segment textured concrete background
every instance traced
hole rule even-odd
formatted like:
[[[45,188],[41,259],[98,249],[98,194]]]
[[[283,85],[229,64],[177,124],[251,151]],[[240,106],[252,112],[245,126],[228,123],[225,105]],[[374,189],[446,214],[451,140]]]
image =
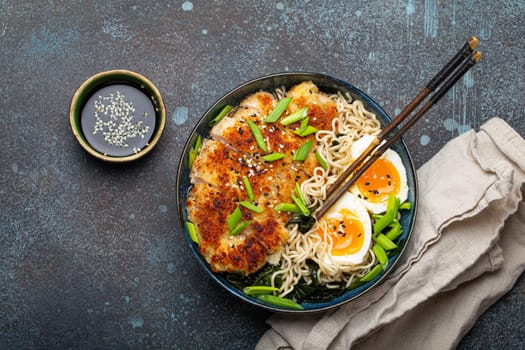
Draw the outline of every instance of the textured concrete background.
[[[182,146],[196,120],[221,95],[244,81],[269,73],[290,70],[318,71],[344,79],[372,95],[392,116],[404,106],[472,34],[480,37],[484,59],[404,138],[419,167],[452,138],[494,116],[500,116],[525,136],[525,57],[525,3],[521,1],[290,1],[186,1],[168,2],[14,1],[0,0],[0,208],[0,348],[252,348],[263,331],[268,314],[239,303],[205,277],[184,243],[175,208],[175,177]],[[145,75],[162,91],[168,111],[168,123],[163,137],[154,152],[141,161],[125,166],[112,166],[94,160],[78,146],[68,126],[68,108],[74,90],[91,74],[114,68],[130,69]],[[525,348],[525,281],[523,276],[511,292],[484,314],[460,345],[459,349],[498,348]]]

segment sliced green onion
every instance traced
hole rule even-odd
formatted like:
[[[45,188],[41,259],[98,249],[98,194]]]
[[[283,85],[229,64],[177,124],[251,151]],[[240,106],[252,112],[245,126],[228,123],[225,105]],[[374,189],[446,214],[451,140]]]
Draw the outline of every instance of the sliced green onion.
[[[299,135],[305,131],[308,126],[308,121],[309,123],[310,119],[311,118],[307,117],[302,120],[301,119],[301,123],[297,129],[295,129],[295,133],[298,135]]]
[[[288,203],[280,203],[274,207],[274,210],[278,211],[289,212],[297,213],[301,213],[301,211],[297,205],[296,204]]]
[[[373,214],[371,215],[374,220],[379,220],[385,215],[379,214]]]
[[[398,214],[400,203],[400,199],[394,195],[395,194],[390,193],[389,197],[394,197],[395,201],[395,202],[390,209],[392,210],[392,221],[397,221]]]
[[[380,245],[376,244],[375,243],[372,249],[376,257],[383,269],[385,271],[388,265],[388,258],[385,251]]]
[[[254,199],[254,195],[253,190],[250,183],[248,177],[244,175],[242,179],[248,196],[248,199],[251,201],[255,200]]]
[[[254,212],[258,213],[262,213],[263,211],[263,209],[247,201],[240,201],[239,204],[240,205]]]
[[[291,101],[292,101],[292,97],[289,97],[281,99],[274,108],[264,120],[264,123],[273,123],[277,121],[279,119],[286,109]]]
[[[384,234],[380,233],[380,234],[372,236],[373,240],[379,245],[386,251],[393,250],[391,249],[396,249],[398,246]]]
[[[197,155],[197,153],[193,148],[189,150],[188,157],[188,166],[191,167]]]
[[[300,133],[305,131],[308,126],[309,121],[309,117],[305,117],[307,118],[302,119],[301,123],[298,129],[296,129],[296,133]]]
[[[305,117],[307,118],[302,119],[300,126],[294,132],[298,135],[302,137],[304,137],[316,132],[317,132],[317,129],[313,127],[308,125],[309,119],[309,117]]]
[[[229,233],[230,236],[235,236],[239,234],[247,227],[251,224],[251,221],[244,221],[240,223],[231,231]]]
[[[262,133],[256,124],[252,121],[248,119],[247,118],[247,122],[254,137],[256,142],[260,149],[264,151],[265,152],[267,152],[267,148]]]
[[[269,294],[273,292],[279,291],[279,289],[275,287],[267,286],[248,286],[243,289],[244,293],[248,295],[256,295]]]
[[[190,237],[192,241],[198,244],[199,242],[198,237],[196,232],[196,228],[194,224],[192,222],[188,221],[187,220],[186,224],[188,231]]]
[[[282,125],[289,125],[291,124],[299,121],[306,117],[307,117],[307,113],[308,109],[307,107],[304,107],[282,119],[281,122]]]
[[[234,229],[242,218],[242,213],[239,207],[237,206],[235,210],[228,216],[226,220],[228,228],[230,232]]]
[[[315,150],[315,155],[322,168],[325,170],[327,170],[328,167],[326,162],[322,157],[318,150]]]
[[[392,225],[391,229],[385,234],[386,236],[387,237],[392,241],[396,240],[402,233],[403,232],[402,228],[400,224],[394,224],[396,225]]]
[[[281,159],[287,156],[286,155],[282,153],[276,152],[262,156],[262,158],[264,161],[271,162]]]
[[[373,228],[375,234],[379,233],[393,221],[397,216],[398,209],[399,205],[399,199],[394,195],[391,192],[388,199],[386,213],[382,217],[375,221]]]
[[[373,279],[381,273],[383,269],[381,265],[379,264],[378,264],[374,266],[369,272],[359,279],[360,282],[367,282],[372,280]]]
[[[402,210],[410,210],[411,208],[411,202],[407,201],[406,201],[401,204],[400,203],[399,209]]]
[[[304,216],[308,216],[310,215],[310,211],[306,206],[299,198],[292,194],[291,197],[294,202],[300,210],[300,211]]]
[[[295,133],[300,136],[302,137],[306,137],[307,136],[315,133],[319,130],[314,127],[309,125],[305,128],[305,130],[304,131],[300,131],[296,130]]]
[[[312,141],[307,141],[307,142],[300,146],[299,148],[294,155],[293,160],[296,161],[304,161],[308,155],[309,152],[312,146]]]
[[[291,309],[301,310],[304,309],[301,305],[293,301],[293,300],[280,297],[268,294],[262,294],[264,295],[259,295],[258,298],[262,301],[273,305]]]
[[[188,161],[189,167],[191,167],[196,157],[199,153],[200,149],[202,146],[202,138],[200,134],[198,134],[194,144],[192,148],[190,150],[188,156]]]
[[[301,191],[299,183],[296,182],[295,185],[295,191],[302,204],[306,206],[306,201],[304,196]]]
[[[212,119],[209,123],[209,126],[213,126],[215,125],[225,117],[233,108],[231,105],[227,105],[223,107],[223,108],[216,117]]]
[[[199,133],[195,141],[194,148],[197,152],[197,153],[199,152],[202,145],[202,137]]]
[[[395,217],[392,221],[387,227],[391,227],[390,228],[395,226],[397,225],[401,225],[399,221],[398,221]]]

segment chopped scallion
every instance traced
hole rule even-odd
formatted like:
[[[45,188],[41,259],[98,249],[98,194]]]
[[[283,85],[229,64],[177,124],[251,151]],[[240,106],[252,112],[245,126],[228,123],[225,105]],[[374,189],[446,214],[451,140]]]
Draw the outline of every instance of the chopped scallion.
[[[300,188],[299,182],[298,184],[296,181],[295,186],[295,191],[302,204],[306,206],[306,201],[304,196]]]
[[[258,146],[259,148],[265,152],[268,152],[264,138],[261,131],[260,130],[256,124],[252,121],[248,119],[247,118],[247,122]]]
[[[262,156],[263,161],[272,162],[283,158],[287,156],[286,155],[282,153],[278,152],[276,152]]]
[[[231,105],[227,105],[223,107],[223,108],[216,117],[215,117],[209,122],[209,126],[213,126],[215,125],[225,117],[233,108]]]
[[[300,136],[302,137],[306,137],[307,136],[315,133],[319,130],[314,127],[309,125],[302,131],[296,130],[295,133]]]
[[[199,133],[195,141],[194,148],[197,152],[197,153],[199,152],[202,145],[202,137]]]
[[[199,153],[200,149],[202,146],[202,138],[200,134],[198,134],[196,138],[195,142],[193,146],[190,150],[188,156],[188,161],[189,167],[191,167],[196,157]]]
[[[188,221],[187,220],[186,224],[188,231],[190,237],[193,242],[198,244],[199,242],[198,237],[196,232],[196,228],[194,224],[192,222]]]
[[[247,201],[240,201],[239,204],[240,205],[254,212],[259,213],[263,212],[263,209]]]
[[[255,200],[254,199],[254,195],[253,190],[250,183],[248,177],[244,175],[242,179],[248,196],[248,199],[251,201]]]
[[[293,160],[296,161],[304,161],[307,157],[310,150],[312,146],[312,141],[307,141],[307,142],[300,146],[299,148],[294,155]]]
[[[384,234],[380,233],[380,234],[372,236],[373,240],[379,245],[386,251],[392,250],[397,248],[398,246]]]
[[[322,157],[318,150],[315,150],[315,155],[322,168],[326,171],[328,167],[326,162]]]
[[[299,121],[306,117],[307,117],[308,108],[304,107],[282,119],[281,122],[282,125],[289,125]]]
[[[407,201],[406,201],[401,204],[400,203],[399,209],[402,210],[410,210],[411,208],[411,202]]]
[[[397,223],[399,224],[392,225],[391,229],[386,233],[386,236],[392,241],[396,240],[402,233],[403,231],[401,225],[401,224]]]
[[[235,236],[239,234],[251,224],[251,221],[242,221],[242,222],[235,226],[235,228],[229,232],[230,237],[231,236]]]
[[[273,123],[277,121],[279,119],[286,109],[291,101],[292,101],[292,97],[289,97],[281,99],[274,108],[264,120],[264,123]]]
[[[274,210],[278,211],[289,212],[297,213],[301,213],[301,211],[297,205],[296,204],[288,203],[280,203],[274,207]]]
[[[388,199],[386,213],[380,218],[376,220],[373,226],[374,232],[376,234],[380,233],[383,229],[389,225],[397,216],[399,204],[399,199],[394,195],[391,192]]]
[[[228,216],[226,220],[228,228],[230,232],[234,229],[242,218],[242,213],[239,207],[237,206],[235,210]]]
[[[193,148],[189,150],[188,157],[188,166],[191,167],[197,155],[197,153]]]
[[[304,216],[308,216],[310,215],[310,211],[306,206],[299,198],[292,194],[291,197],[294,202],[300,210],[301,212]]]
[[[302,119],[301,123],[298,129],[296,129],[296,132],[300,133],[305,131],[308,125],[309,121],[309,117],[305,117],[307,118]]]
[[[375,243],[372,249],[376,257],[383,269],[385,271],[388,265],[388,258],[385,251],[380,245],[376,244]]]
[[[378,264],[374,266],[369,272],[359,279],[360,282],[367,282],[372,280],[373,279],[381,273],[383,269],[381,265],[379,264]]]
[[[256,295],[269,294],[273,292],[279,291],[279,289],[275,287],[267,286],[248,286],[243,289],[244,293],[248,295]]]

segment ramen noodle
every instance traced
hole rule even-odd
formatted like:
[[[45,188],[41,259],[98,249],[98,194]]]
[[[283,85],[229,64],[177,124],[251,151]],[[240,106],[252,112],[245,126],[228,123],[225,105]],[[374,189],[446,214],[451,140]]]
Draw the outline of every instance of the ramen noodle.
[[[245,275],[250,275],[272,265],[271,284],[279,289],[279,296],[289,295],[299,283],[319,283],[327,288],[348,288],[368,274],[378,262],[378,253],[372,240],[373,215],[383,215],[392,192],[402,203],[406,198],[406,172],[397,154],[393,151],[381,162],[373,163],[376,169],[350,191],[341,197],[335,205],[306,232],[301,232],[300,225],[290,219],[308,215],[326,199],[327,190],[368,144],[371,137],[381,132],[380,124],[375,115],[365,109],[362,102],[342,93],[328,94],[320,91],[313,82],[307,81],[291,87],[288,91],[279,88],[271,93],[262,91],[249,95],[212,127],[210,134],[194,152],[190,175],[192,186],[189,191],[187,201],[188,219],[191,224],[201,254],[214,272]]]

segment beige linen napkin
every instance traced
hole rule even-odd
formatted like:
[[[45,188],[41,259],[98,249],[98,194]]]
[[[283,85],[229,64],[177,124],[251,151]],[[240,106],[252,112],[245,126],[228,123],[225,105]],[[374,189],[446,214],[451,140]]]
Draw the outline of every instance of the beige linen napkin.
[[[414,231],[396,270],[379,286],[357,299],[335,310],[323,314],[291,317],[284,315],[274,315],[268,321],[272,328],[266,332],[257,345],[258,350],[285,347],[296,349],[453,349],[480,315],[485,310],[512,287],[525,268],[525,203],[523,197],[525,190],[525,142],[503,119],[495,118],[485,123],[478,132],[470,131],[452,140],[429,161],[418,170],[419,206]]]

